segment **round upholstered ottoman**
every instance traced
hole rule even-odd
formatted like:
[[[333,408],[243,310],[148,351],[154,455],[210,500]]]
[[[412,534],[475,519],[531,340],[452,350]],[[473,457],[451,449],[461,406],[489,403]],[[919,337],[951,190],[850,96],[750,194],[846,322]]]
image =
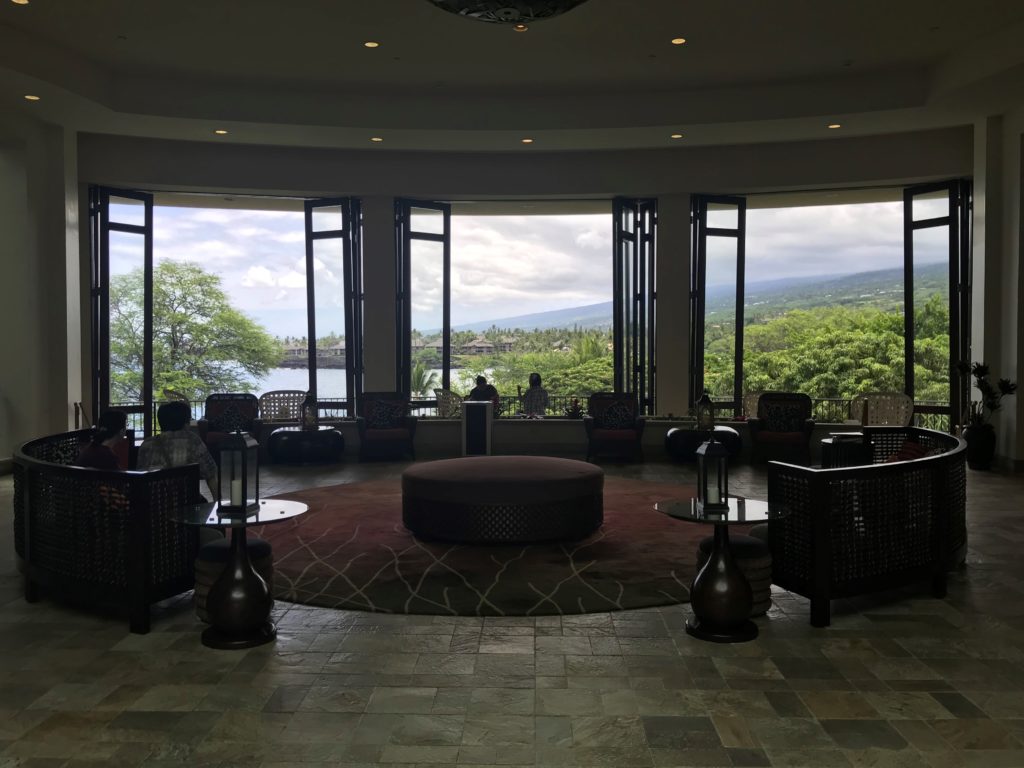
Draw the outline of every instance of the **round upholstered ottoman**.
[[[501,544],[583,539],[598,528],[603,520],[603,470],[589,463],[561,458],[528,456],[474,456],[414,464],[402,473],[403,523],[414,535],[423,539],[476,544],[487,543]]]
[[[221,538],[201,546],[195,560],[195,582],[194,599],[197,618],[204,622],[208,621],[206,601],[210,588],[221,574],[230,557],[231,547],[230,538]],[[273,563],[272,548],[268,541],[250,534],[246,540],[248,553],[254,569],[264,579],[272,594]]]
[[[754,536],[738,534],[729,534],[729,548],[737,565],[750,585],[753,599],[750,616],[761,616],[771,607],[771,593],[772,559],[767,543],[762,539]],[[714,537],[708,536],[701,540],[698,550],[697,572],[706,563],[713,549]]]

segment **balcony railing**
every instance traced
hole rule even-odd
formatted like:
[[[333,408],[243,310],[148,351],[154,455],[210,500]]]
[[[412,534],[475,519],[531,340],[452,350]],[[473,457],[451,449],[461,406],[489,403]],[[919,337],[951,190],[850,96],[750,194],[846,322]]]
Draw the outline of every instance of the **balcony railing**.
[[[946,432],[950,431],[950,418],[948,406],[937,402],[917,402],[915,406],[913,421],[915,426]],[[812,415],[816,422],[830,424],[842,424],[849,420],[851,399],[835,398],[817,398],[812,400],[813,408]],[[575,398],[586,412],[586,396],[572,396],[550,395],[545,417],[566,418],[566,410]],[[348,401],[344,399],[322,399],[317,403],[320,417],[326,419],[339,419],[348,418]],[[137,435],[143,435],[143,405],[138,403],[115,403],[110,406],[128,413],[128,428],[135,430]],[[519,398],[513,395],[500,397],[496,416],[500,418],[517,418],[521,412]],[[438,413],[436,399],[412,399],[410,410],[413,415],[428,418],[436,418]],[[189,401],[193,419],[202,419],[205,404],[205,400]],[[719,409],[718,418],[723,421],[731,418],[732,408],[731,403],[728,408]],[[159,429],[156,418],[156,407],[154,403],[153,423],[155,431]]]

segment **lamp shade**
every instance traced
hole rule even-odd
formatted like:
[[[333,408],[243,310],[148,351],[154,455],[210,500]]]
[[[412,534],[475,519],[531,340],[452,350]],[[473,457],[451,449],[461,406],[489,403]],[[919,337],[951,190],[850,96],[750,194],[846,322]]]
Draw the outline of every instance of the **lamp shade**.
[[[722,515],[727,514],[729,509],[728,472],[728,451],[725,445],[712,439],[702,444],[697,450],[698,467],[697,509],[699,513]]]
[[[259,509],[258,444],[249,434],[235,431],[221,441],[218,452],[219,463],[218,474],[218,503],[222,514],[244,514]]]
[[[587,0],[429,0],[433,5],[450,13],[481,21],[503,24],[527,24],[559,15],[576,7]]]

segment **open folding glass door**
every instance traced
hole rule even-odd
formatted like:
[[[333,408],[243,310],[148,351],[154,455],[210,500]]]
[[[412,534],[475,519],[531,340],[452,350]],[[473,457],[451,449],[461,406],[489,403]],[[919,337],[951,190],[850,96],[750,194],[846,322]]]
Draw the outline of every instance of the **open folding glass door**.
[[[616,392],[636,394],[641,413],[651,414],[655,413],[655,349],[656,255],[657,199],[615,198],[613,202],[613,347],[614,387]]]
[[[361,209],[358,200],[347,198],[324,198],[304,201],[307,287],[309,389],[320,404],[329,403],[338,393],[319,392],[317,382],[318,360],[329,358],[339,351],[335,348],[318,350],[317,332],[322,337],[344,335],[345,405],[349,416],[355,416],[355,405],[362,390],[363,368],[362,342],[363,312],[363,297],[361,251]]]
[[[153,195],[141,192],[101,187],[90,187],[89,202],[91,245],[91,296],[92,420],[107,408],[116,408],[129,414],[129,427],[146,436],[152,434],[153,390],[153,291],[152,276],[153,254]]]
[[[726,196],[694,196],[691,205],[692,241],[691,272],[691,334],[690,397],[694,402],[706,391],[715,402],[718,409],[731,409],[738,416],[742,405],[743,388],[742,369],[746,198]],[[707,355],[721,356],[725,365],[715,365],[716,370],[731,370],[732,375],[704,376]]]
[[[422,382],[413,382],[412,350],[414,343],[431,360],[439,365],[442,373],[442,388],[450,389],[451,347],[450,306],[451,239],[451,205],[442,202],[395,199],[396,227],[396,324],[398,335],[396,358],[396,390],[405,394],[432,397],[433,393],[420,391]],[[417,326],[417,337],[413,338],[413,323]],[[423,371],[436,366],[423,364]]]
[[[948,415],[948,429],[955,430],[970,399],[970,379],[959,374],[957,362],[970,360],[971,184],[964,179],[909,187],[904,190],[904,229],[905,379],[906,393],[915,399],[915,413],[921,426],[944,427],[942,415]],[[922,380],[917,374],[918,362],[925,373],[924,357],[938,351],[919,347],[915,340],[920,324],[941,321],[934,303],[927,300],[935,294],[948,297],[948,373],[939,380]]]

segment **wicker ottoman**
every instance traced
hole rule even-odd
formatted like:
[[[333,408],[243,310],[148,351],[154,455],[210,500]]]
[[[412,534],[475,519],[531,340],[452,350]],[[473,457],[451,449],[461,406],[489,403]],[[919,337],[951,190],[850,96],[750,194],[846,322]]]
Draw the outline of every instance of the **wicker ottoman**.
[[[772,558],[767,544],[763,539],[752,536],[732,533],[729,537],[729,547],[738,567],[749,583],[753,594],[751,617],[765,614],[771,605]],[[704,566],[713,548],[714,537],[708,536],[699,543],[697,572]]]
[[[211,587],[223,571],[225,565],[230,557],[231,543],[229,538],[222,538],[203,545],[199,550],[195,563],[195,580],[194,597],[197,617],[204,622],[208,621],[206,609],[206,598]],[[271,544],[258,537],[249,535],[247,539],[248,553],[255,571],[264,579],[272,594],[273,562]]]
[[[476,544],[500,544],[583,539],[601,526],[603,519],[603,471],[597,466],[576,460],[530,456],[474,456],[416,464],[402,473],[403,523],[414,535],[423,539]]]

